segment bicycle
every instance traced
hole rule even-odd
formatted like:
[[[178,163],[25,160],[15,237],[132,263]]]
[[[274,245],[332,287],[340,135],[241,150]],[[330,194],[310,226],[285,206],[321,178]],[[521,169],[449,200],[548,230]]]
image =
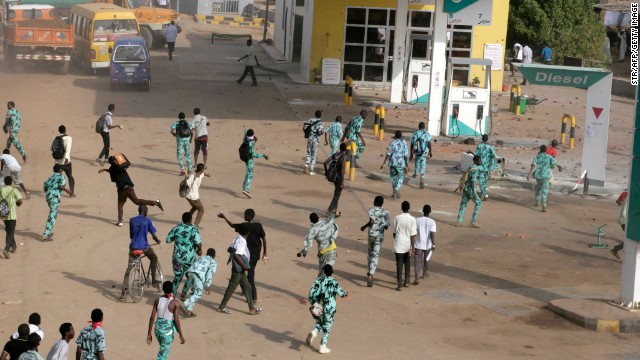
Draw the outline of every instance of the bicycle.
[[[146,272],[142,260],[146,257],[143,250],[135,250],[131,252],[135,257],[133,261],[128,265],[129,277],[128,286],[122,299],[126,299],[126,294],[128,293],[133,301],[134,302],[139,302],[142,298],[145,286],[152,286],[151,268],[149,267]],[[157,289],[160,290],[164,280],[164,278],[159,261],[158,262],[156,272]]]

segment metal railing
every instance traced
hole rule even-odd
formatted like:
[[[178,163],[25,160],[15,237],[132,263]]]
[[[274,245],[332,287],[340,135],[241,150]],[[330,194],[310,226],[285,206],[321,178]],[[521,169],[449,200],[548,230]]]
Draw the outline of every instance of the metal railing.
[[[239,14],[239,0],[213,0],[212,5],[212,13],[220,13]]]

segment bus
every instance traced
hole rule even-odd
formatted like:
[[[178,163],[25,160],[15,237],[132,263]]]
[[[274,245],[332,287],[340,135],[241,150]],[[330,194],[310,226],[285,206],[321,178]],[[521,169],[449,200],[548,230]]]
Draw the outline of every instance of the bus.
[[[91,3],[72,6],[70,14],[70,20],[74,24],[75,38],[75,45],[72,59],[80,62],[83,66],[92,68],[93,70],[101,68],[110,68],[110,53],[113,48],[114,40],[124,36],[138,36],[140,29],[135,15],[132,11],[111,4]]]

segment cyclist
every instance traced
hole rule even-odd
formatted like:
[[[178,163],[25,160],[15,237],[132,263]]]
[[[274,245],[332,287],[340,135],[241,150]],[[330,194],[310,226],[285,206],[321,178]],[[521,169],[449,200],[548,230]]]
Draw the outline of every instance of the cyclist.
[[[150,259],[150,265],[152,281],[152,286],[158,286],[159,284],[156,280],[156,272],[158,259],[152,247],[150,247],[147,238],[147,234],[150,234],[158,245],[160,241],[156,234],[156,230],[151,219],[147,218],[148,209],[146,205],[139,205],[138,210],[139,215],[130,219],[130,237],[131,241],[128,258],[128,265],[138,256],[143,254]],[[120,300],[125,301],[131,267],[127,265],[127,269],[124,278]]]

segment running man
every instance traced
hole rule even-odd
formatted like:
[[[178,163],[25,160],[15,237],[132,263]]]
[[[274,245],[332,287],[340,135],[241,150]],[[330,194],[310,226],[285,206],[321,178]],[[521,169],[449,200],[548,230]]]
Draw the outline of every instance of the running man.
[[[188,314],[187,317],[193,317],[197,315],[192,311],[196,303],[202,296],[203,290],[208,295],[210,295],[210,287],[215,273],[217,269],[217,263],[215,260],[216,252],[214,248],[209,248],[206,253],[206,255],[201,257],[192,264],[187,273],[187,278],[185,287],[188,291],[190,288],[192,292],[188,299],[183,304],[183,309]]]
[[[179,31],[179,30],[175,25],[175,21],[172,20],[168,26],[164,29],[164,35],[168,50],[169,60],[172,60],[172,55],[175,49],[175,42],[176,42]]]
[[[52,241],[53,232],[52,231],[57,219],[57,210],[60,203],[61,191],[63,191],[71,195],[71,191],[65,187],[66,183],[66,178],[62,175],[63,167],[57,164],[53,166],[53,174],[44,182],[43,186],[47,203],[49,207],[49,214],[47,219],[42,237],[42,241]]]
[[[476,189],[476,185],[478,181],[478,168],[482,163],[481,159],[477,154],[473,158],[474,164],[467,171],[467,178],[462,191],[462,195],[457,220],[456,227],[461,227],[462,222],[467,205],[470,200],[473,200],[475,205],[470,226],[476,228],[480,228],[480,226],[477,222],[477,216],[482,205],[482,201]]]
[[[30,194],[22,182],[21,175],[21,167],[16,159],[10,154],[10,149],[4,149],[2,155],[0,155],[0,177],[5,178],[3,177],[11,176],[15,185],[19,185],[22,189],[25,194],[25,199],[30,199]]]
[[[182,223],[174,227],[168,234],[166,238],[166,243],[171,243],[175,241],[172,262],[174,275],[173,286],[173,297],[177,294],[182,279],[196,259],[196,255],[200,256],[202,252],[201,238],[198,229],[192,223],[192,215],[188,212],[182,213]],[[185,300],[187,294],[184,288],[181,297],[181,301]]]
[[[189,212],[193,215],[197,211],[196,219],[194,225],[199,228],[200,223],[204,213],[204,207],[201,201],[200,202],[199,190],[202,181],[204,177],[210,177],[210,174],[204,173],[205,165],[201,163],[196,166],[196,171],[185,177],[186,182],[189,189],[185,198],[186,198],[191,208]]]
[[[347,125],[345,129],[344,134],[341,139],[341,142],[348,140],[354,141],[357,147],[357,152],[355,160],[355,167],[358,168],[359,167],[358,163],[366,145],[365,141],[361,134],[361,129],[366,118],[368,114],[367,110],[362,110],[359,115],[355,116]]]
[[[552,176],[551,169],[557,167],[559,171],[562,171],[562,167],[558,165],[554,157],[546,153],[547,149],[546,145],[541,145],[539,153],[533,159],[530,170],[527,176],[527,181],[529,181],[532,174],[537,183],[536,188],[536,207],[542,205],[541,212],[546,212],[548,195],[550,184],[550,180]]]
[[[393,192],[391,196],[392,199],[401,199],[400,190],[404,181],[404,175],[408,173],[408,163],[409,151],[406,143],[403,139],[401,130],[397,130],[395,133],[394,139],[388,147],[386,155],[380,168],[382,171],[388,159],[389,163],[390,175]]]
[[[17,245],[15,239],[15,232],[17,220],[17,207],[22,205],[23,202],[20,193],[13,186],[13,182],[12,177],[8,176],[4,178],[4,186],[0,187],[0,200],[6,201],[9,212],[7,217],[3,219],[6,233],[6,244],[4,248],[3,253],[6,259],[10,258],[10,253],[15,253],[17,250]]]
[[[484,201],[488,199],[488,194],[487,189],[488,185],[489,173],[495,168],[495,164],[496,154],[494,147],[488,143],[489,137],[486,133],[482,137],[482,143],[478,144],[475,151],[475,155],[479,156],[481,159],[481,164],[478,168],[478,181],[481,195]]]
[[[268,155],[260,153],[255,152],[255,144],[258,139],[255,135],[253,129],[248,129],[244,131],[243,140],[244,143],[248,144],[249,148],[249,157],[246,163],[246,170],[245,177],[243,185],[243,194],[248,198],[252,198],[250,191],[251,183],[253,178],[254,160],[252,159],[260,158],[269,159]]]
[[[304,247],[297,255],[297,257],[305,257],[313,245],[313,239],[317,242],[318,248],[319,270],[318,276],[322,276],[324,266],[328,264],[334,266],[337,256],[336,245],[336,241],[339,232],[339,228],[335,221],[342,213],[333,211],[329,216],[321,221],[316,213],[311,213],[309,217],[312,224],[306,235],[304,242]]]
[[[180,339],[182,345],[185,342],[179,318],[179,314],[180,302],[172,297],[173,286],[171,282],[166,280],[162,285],[164,295],[155,300],[149,322],[148,332],[146,341],[150,346],[153,340],[152,333],[152,327],[160,347],[157,356],[157,360],[167,360],[169,357],[171,343],[174,341],[174,331],[178,332]]]
[[[178,115],[178,120],[171,125],[170,130],[171,134],[176,138],[177,148],[176,153],[181,175],[186,175],[188,170],[189,174],[192,169],[192,163],[190,149],[190,145],[193,140],[194,132],[192,123],[186,121],[184,112],[180,112]],[[183,158],[186,160],[187,170],[185,168]]]
[[[342,192],[344,188],[344,182],[346,174],[345,164],[347,156],[346,143],[341,143],[339,146],[340,151],[332,155],[325,162],[324,166],[327,168],[329,161],[336,161],[336,169],[340,169],[336,171],[336,176],[333,182],[334,186],[334,192],[333,197],[327,210],[327,213],[330,213],[338,209],[339,200]]]
[[[206,116],[202,115],[199,108],[195,108],[193,112],[194,112],[194,116],[191,123],[194,129],[195,135],[194,163],[198,164],[198,158],[200,150],[202,150],[204,167],[207,170],[208,147],[208,131],[207,127],[210,126],[210,122]]]
[[[426,157],[432,158],[432,143],[431,145],[432,137],[425,129],[425,123],[420,121],[418,130],[414,133],[411,141],[410,162],[415,158],[415,170],[413,176],[415,179],[420,174],[420,180],[419,185],[420,189],[423,189],[425,184],[424,179],[426,171]]]
[[[105,333],[102,327],[103,317],[103,312],[99,309],[95,308],[91,313],[91,320],[89,324],[82,329],[76,341],[77,347],[76,356],[76,360],[105,360],[104,353],[106,349]]]
[[[325,146],[330,145],[331,149],[331,155],[332,155],[339,151],[340,140],[344,135],[341,122],[342,122],[342,116],[336,116],[335,121],[328,126],[325,132]]]
[[[384,231],[386,231],[390,225],[390,219],[389,212],[382,207],[385,199],[381,196],[376,196],[373,203],[374,207],[370,208],[368,213],[369,221],[359,229],[364,232],[369,227],[368,236],[368,261],[367,284],[368,288],[373,286],[373,277],[377,267],[380,249],[381,245],[384,240]]]
[[[71,192],[70,197],[75,197],[75,181],[72,172],[72,166],[70,157],[72,145],[72,137],[66,133],[66,128],[63,124],[58,127],[59,134],[56,138],[61,137],[64,150],[64,155],[59,159],[54,159],[55,163],[62,166],[64,172],[68,178],[69,186]],[[54,150],[52,147],[52,151]]]
[[[323,123],[321,119],[322,114],[322,110],[316,110],[314,116],[316,117],[306,120],[303,125],[303,131],[307,140],[307,144],[306,159],[304,167],[304,174],[315,175],[314,169],[317,158],[317,152],[319,144],[319,138],[323,133]]]
[[[26,163],[26,152],[23,147],[18,138],[18,134],[20,130],[21,124],[21,115],[15,107],[15,103],[13,101],[9,101],[7,104],[8,111],[5,117],[5,124],[4,126],[5,132],[9,133],[9,137],[7,140],[5,148],[9,149],[12,143],[18,151],[22,157],[24,163]]]

